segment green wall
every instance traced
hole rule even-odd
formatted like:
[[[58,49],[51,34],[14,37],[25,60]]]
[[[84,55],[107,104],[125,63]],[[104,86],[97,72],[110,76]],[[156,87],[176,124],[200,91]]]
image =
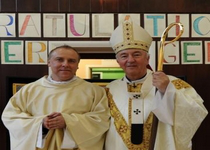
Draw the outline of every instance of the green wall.
[[[113,67],[108,68],[110,67],[104,67],[98,68],[100,67],[93,67],[95,68],[91,68],[92,75],[93,74],[94,74],[100,73],[101,75],[101,79],[118,79],[123,77],[124,76],[124,72],[121,68]]]

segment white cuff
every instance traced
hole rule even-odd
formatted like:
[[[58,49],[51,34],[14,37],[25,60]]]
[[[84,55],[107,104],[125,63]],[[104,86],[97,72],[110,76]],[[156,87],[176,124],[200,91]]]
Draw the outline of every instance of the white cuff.
[[[43,148],[45,143],[45,138],[43,138],[42,129],[42,124],[41,122],[39,129],[37,140],[37,143],[36,147],[39,148]]]

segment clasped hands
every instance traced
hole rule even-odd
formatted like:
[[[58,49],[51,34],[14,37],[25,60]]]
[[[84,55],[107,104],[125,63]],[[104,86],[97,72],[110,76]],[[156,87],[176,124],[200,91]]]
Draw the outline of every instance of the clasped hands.
[[[163,72],[159,71],[155,72],[153,74],[153,81],[152,79],[153,86],[154,86],[163,94],[164,94],[168,85],[170,81],[168,76]]]
[[[64,119],[61,113],[57,112],[54,112],[50,114],[43,119],[43,126],[48,129],[51,130],[49,129],[54,129],[65,128],[66,126],[65,120]]]

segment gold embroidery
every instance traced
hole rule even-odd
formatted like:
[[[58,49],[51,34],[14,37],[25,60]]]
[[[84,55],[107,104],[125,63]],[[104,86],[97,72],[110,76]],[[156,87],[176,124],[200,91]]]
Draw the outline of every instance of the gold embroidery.
[[[141,86],[142,88],[142,83],[134,84],[136,83],[131,84],[127,83],[127,91],[130,92],[140,92]]]
[[[176,89],[189,88],[192,86],[190,85],[186,82],[180,79],[175,79],[177,80],[173,80],[172,82],[174,85]]]
[[[121,50],[128,48],[138,48],[143,50],[147,52],[148,52],[150,46],[151,45],[142,41],[136,40],[134,40],[133,30],[133,26],[132,23],[128,22],[124,24],[123,25],[123,38],[124,38],[123,42],[121,42],[117,44],[114,46],[113,47],[113,48],[115,52],[115,53]]]
[[[132,143],[131,142],[131,129],[130,125],[128,125],[120,111],[118,109],[112,97],[112,95],[109,91],[109,89],[106,89],[109,102],[110,107],[111,115],[114,119],[114,122],[116,129],[118,133],[121,137],[123,141],[129,150],[148,150],[149,148],[149,144],[151,136],[152,125],[153,119],[153,114],[152,112],[150,113],[148,118],[144,125],[143,134],[143,141],[142,143],[137,145]],[[130,116],[129,117],[130,119]]]

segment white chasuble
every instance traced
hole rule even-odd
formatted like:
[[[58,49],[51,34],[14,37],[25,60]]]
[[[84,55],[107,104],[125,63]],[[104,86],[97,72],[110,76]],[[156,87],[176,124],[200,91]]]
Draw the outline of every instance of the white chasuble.
[[[143,83],[141,88],[141,92],[143,99],[143,119],[144,125],[147,121],[151,120],[150,117],[151,112],[155,114],[158,119],[158,125],[156,137],[154,150],[191,150],[192,146],[191,141],[194,135],[201,123],[208,113],[206,109],[203,104],[203,100],[191,86],[185,82],[179,79],[169,75],[170,82],[168,86],[164,95],[162,95],[159,91],[155,92],[156,88],[152,86],[152,72],[148,70],[146,77],[139,82]],[[127,92],[127,81],[124,77],[123,79],[116,80],[110,83],[107,87],[109,91],[109,102],[111,102],[110,106],[112,111],[112,105],[117,107],[113,107],[115,110],[113,115],[112,113],[110,128],[107,133],[105,145],[105,150],[148,150],[148,147],[141,147],[137,148],[129,147],[130,141],[125,140],[129,134],[123,134],[121,133],[127,131],[129,126],[121,126],[120,130],[117,126],[123,122],[125,125],[129,125],[129,110],[129,95]]]

